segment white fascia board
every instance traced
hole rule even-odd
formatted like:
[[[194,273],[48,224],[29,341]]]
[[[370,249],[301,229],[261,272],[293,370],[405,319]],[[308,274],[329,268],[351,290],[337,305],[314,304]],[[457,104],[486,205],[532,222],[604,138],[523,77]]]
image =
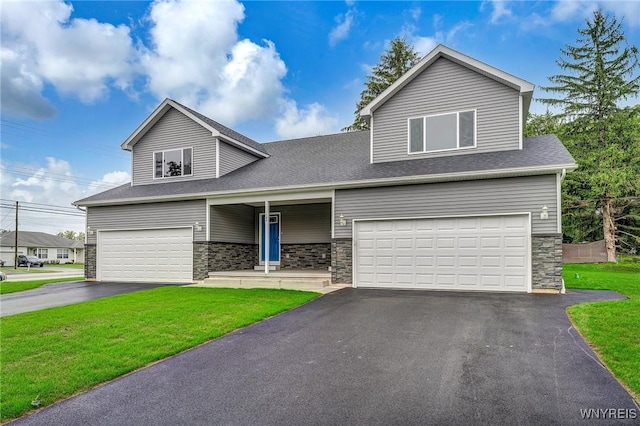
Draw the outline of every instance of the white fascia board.
[[[270,155],[257,150],[230,137],[221,133],[214,128],[211,135],[219,139],[223,139],[225,142],[235,146],[240,149],[251,153],[263,158],[268,158]]]
[[[245,150],[263,158],[270,156],[226,135],[221,134],[218,130],[196,116],[172,100],[167,98],[150,114],[147,118],[121,145],[122,149],[130,151],[133,145],[145,135],[170,108],[174,108],[179,111],[192,120],[211,132],[212,136],[222,138],[241,149]]]
[[[544,166],[544,167],[537,166],[491,170],[427,175],[418,175],[401,177],[315,184],[300,186],[288,186],[254,189],[246,189],[186,194],[181,194],[113,200],[109,201],[98,201],[82,203],[72,203],[78,206],[90,206],[136,204],[150,203],[164,201],[180,201],[209,198],[213,204],[217,198],[225,201],[219,204],[230,204],[225,202],[238,195],[238,199],[253,200],[252,195],[257,200],[266,200],[275,201],[269,196],[273,196],[279,201],[306,199],[303,195],[317,192],[328,194],[330,190],[402,185],[407,184],[433,183],[508,177],[554,174],[563,169],[572,170],[578,168],[575,163]],[[327,196],[318,198],[330,198],[331,194]],[[289,198],[284,198],[287,193]],[[317,198],[314,194],[313,198]]]
[[[220,138],[216,136],[215,141],[215,157],[216,155],[215,166],[216,170],[215,173],[215,177],[218,178],[220,177]]]
[[[228,196],[230,195],[218,197],[215,196],[208,198],[208,205],[214,205],[237,204],[241,203],[245,204],[271,202],[294,201],[322,199],[329,200],[334,196],[334,190],[300,191],[299,187],[297,192],[290,192],[272,193],[264,192],[260,194],[248,195],[241,194]]]
[[[523,136],[524,126],[523,117],[524,113],[523,108],[523,96],[522,93],[519,97],[518,123],[519,125],[518,132],[519,150],[523,150]]]
[[[358,113],[362,117],[368,117],[380,106],[423,71],[435,62],[438,58],[443,57],[454,60],[454,62],[461,63],[470,68],[480,72],[500,82],[505,82],[516,88],[522,93],[533,92],[535,86],[531,83],[461,53],[442,45],[438,45],[414,66]]]
[[[168,111],[171,106],[171,99],[166,98],[136,129],[121,145],[121,149],[131,151],[132,147],[163,115]]]

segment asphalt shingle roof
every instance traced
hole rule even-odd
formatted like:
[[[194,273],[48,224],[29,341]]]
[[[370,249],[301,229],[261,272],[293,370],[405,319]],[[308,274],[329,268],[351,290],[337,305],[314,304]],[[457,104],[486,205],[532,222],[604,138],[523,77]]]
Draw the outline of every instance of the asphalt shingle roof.
[[[221,124],[174,100],[171,100],[174,102],[217,130],[224,136],[226,136],[244,144],[258,151],[268,155],[269,154],[266,150],[263,144],[261,144]]]
[[[131,186],[126,184],[78,201],[78,205],[153,197],[204,194],[213,194],[217,192],[255,190],[284,187],[298,187],[317,184],[333,184],[357,181],[472,172],[495,171],[513,169],[572,165],[576,162],[555,135],[550,135],[527,138],[523,141],[523,149],[391,162],[369,164],[369,131],[361,131],[275,142],[264,144],[271,157],[257,161],[219,178]]]
[[[58,248],[80,248],[84,247],[84,242],[65,238],[41,232],[19,231],[18,234],[18,247],[25,247]],[[15,231],[10,231],[1,235],[0,240],[0,246],[5,247],[14,247],[15,241]]]

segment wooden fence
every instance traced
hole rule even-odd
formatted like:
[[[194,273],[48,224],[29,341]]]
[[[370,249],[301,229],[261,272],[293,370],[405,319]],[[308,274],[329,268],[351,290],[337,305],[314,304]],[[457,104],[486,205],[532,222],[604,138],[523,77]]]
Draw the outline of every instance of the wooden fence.
[[[604,240],[589,243],[571,244],[563,244],[563,263],[594,263],[607,262],[607,254]]]

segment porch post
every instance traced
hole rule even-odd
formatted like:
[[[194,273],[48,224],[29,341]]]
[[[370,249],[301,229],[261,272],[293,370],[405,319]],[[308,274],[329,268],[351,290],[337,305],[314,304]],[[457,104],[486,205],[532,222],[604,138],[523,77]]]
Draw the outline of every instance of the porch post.
[[[264,260],[265,270],[265,274],[269,274],[269,261],[270,253],[269,255],[270,235],[270,205],[269,201],[265,201],[265,209],[263,229],[264,235],[263,242],[265,261]]]

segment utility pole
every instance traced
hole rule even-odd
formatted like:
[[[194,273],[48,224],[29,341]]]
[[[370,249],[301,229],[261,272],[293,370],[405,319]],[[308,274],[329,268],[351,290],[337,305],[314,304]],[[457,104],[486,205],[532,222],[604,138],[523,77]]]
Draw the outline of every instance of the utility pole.
[[[19,203],[20,202],[16,201],[15,206],[16,211],[15,218],[15,231],[14,252],[14,269],[17,270],[18,260],[18,221]]]

